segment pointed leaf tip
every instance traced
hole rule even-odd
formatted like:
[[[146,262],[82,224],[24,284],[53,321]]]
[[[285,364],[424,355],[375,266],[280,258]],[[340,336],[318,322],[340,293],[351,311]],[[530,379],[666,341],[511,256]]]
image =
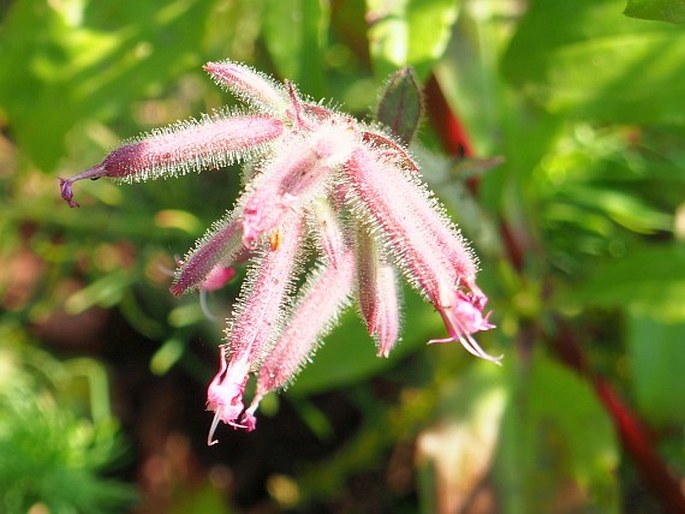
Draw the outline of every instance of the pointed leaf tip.
[[[681,0],[628,0],[627,5],[623,13],[626,16],[639,19],[659,21],[675,24],[685,24],[685,3]]]
[[[423,96],[413,71],[409,68],[404,68],[391,75],[381,98],[377,111],[377,120],[390,128],[394,134],[398,136],[403,143],[408,145],[416,133],[423,114]]]

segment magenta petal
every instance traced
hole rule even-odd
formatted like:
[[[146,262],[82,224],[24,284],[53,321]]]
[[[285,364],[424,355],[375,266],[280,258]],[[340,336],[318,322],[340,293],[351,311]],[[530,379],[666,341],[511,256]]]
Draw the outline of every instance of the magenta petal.
[[[226,266],[222,264],[216,264],[207,275],[201,285],[201,289],[207,291],[215,291],[222,288],[235,277],[237,272],[235,268],[231,266]]]
[[[207,392],[207,410],[214,411],[215,415],[208,436],[208,445],[214,445],[219,441],[213,440],[214,433],[220,421],[226,424],[233,424],[243,411],[242,396],[247,379],[248,363],[244,361],[234,360],[228,365],[228,349],[223,344],[220,348],[219,365],[219,371],[209,385]]]
[[[470,353],[476,356],[500,365],[502,356],[495,357],[488,354],[481,348],[472,336],[476,332],[488,330],[495,327],[489,321],[487,315],[483,317],[482,310],[484,305],[480,300],[459,291],[450,305],[438,307],[440,313],[448,330],[449,338],[429,340],[429,344],[459,342]]]

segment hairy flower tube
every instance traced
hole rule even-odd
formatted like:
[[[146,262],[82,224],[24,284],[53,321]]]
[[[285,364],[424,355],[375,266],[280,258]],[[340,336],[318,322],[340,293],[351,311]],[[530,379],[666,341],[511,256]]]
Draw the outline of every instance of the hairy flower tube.
[[[361,122],[318,103],[303,100],[292,83],[280,84],[242,64],[227,61],[208,63],[204,68],[218,84],[246,103],[242,110],[226,110],[144,134],[113,151],[99,164],[71,178],[60,180],[61,195],[71,207],[77,207],[72,188],[77,180],[107,177],[127,183],[223,167],[238,161],[250,159],[243,178],[244,190],[232,209],[214,223],[178,264],[170,291],[175,295],[218,288],[233,276],[235,266],[248,261],[248,273],[227,323],[225,341],[219,348],[219,371],[208,387],[207,408],[215,413],[207,439],[211,446],[219,423],[252,431],[256,425],[255,412],[263,395],[286,387],[309,360],[344,309],[355,303],[380,356],[387,356],[400,338],[400,275],[436,309],[445,323],[448,337],[432,339],[431,343],[457,342],[474,355],[496,363],[501,359],[487,354],[476,341],[473,334],[493,328],[484,310],[488,298],[476,285],[477,259],[434,195],[421,180],[418,166],[405,148],[387,129]],[[255,377],[254,396],[245,398],[249,377]]]

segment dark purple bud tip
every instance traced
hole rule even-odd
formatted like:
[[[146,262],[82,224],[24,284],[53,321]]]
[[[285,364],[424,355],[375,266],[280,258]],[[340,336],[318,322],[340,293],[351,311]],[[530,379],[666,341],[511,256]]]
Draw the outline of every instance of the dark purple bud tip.
[[[71,185],[73,181],[70,179],[59,178],[60,183],[61,195],[71,208],[81,207],[73,198],[73,194],[72,190]]]
[[[106,171],[103,165],[98,165],[83,172],[67,179],[61,178],[59,179],[60,183],[61,197],[68,203],[70,207],[75,208],[81,206],[73,198],[72,184],[77,181],[85,179],[90,179],[94,180],[101,177],[106,176]]]

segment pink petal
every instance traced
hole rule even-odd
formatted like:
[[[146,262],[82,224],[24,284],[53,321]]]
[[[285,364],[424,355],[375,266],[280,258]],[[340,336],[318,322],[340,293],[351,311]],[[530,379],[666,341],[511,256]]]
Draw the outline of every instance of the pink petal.
[[[207,444],[211,446],[219,442],[213,439],[214,433],[220,421],[226,424],[233,424],[243,410],[242,397],[247,378],[249,367],[247,361],[233,360],[229,367],[226,346],[222,345],[220,349],[219,364],[220,368],[217,374],[208,386],[207,399],[207,409],[215,413],[208,435]]]

